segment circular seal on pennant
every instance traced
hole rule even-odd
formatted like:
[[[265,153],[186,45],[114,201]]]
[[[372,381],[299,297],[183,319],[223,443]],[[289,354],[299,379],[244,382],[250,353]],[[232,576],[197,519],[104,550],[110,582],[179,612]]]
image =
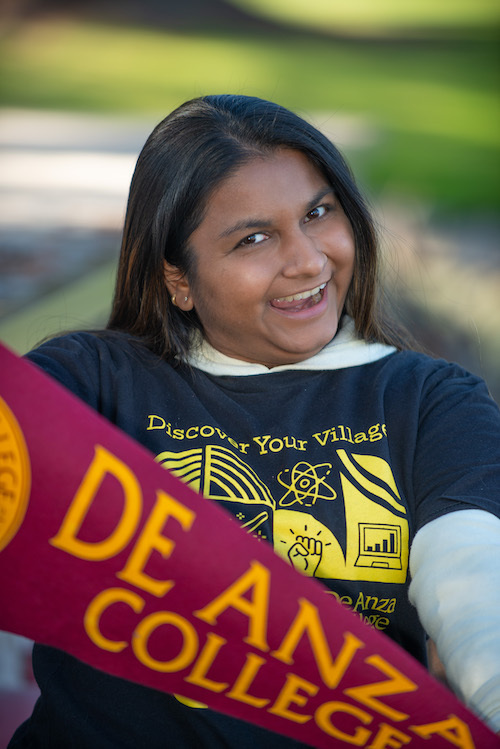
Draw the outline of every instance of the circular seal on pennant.
[[[13,413],[5,401],[0,396],[0,551],[5,548],[19,530],[25,515],[28,503],[31,483],[31,473],[29,455],[22,431]]]

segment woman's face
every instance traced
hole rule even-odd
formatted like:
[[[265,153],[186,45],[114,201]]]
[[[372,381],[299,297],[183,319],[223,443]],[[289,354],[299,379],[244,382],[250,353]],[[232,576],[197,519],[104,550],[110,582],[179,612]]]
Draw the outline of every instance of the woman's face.
[[[189,238],[189,245],[195,256],[194,273],[180,292],[189,301],[181,306],[186,310],[194,307],[203,325],[206,337],[213,347],[228,356],[271,367],[301,361],[317,353],[335,335],[353,273],[354,257],[354,241],[351,226],[330,186],[320,172],[302,153],[282,148],[267,157],[256,157],[221,184],[210,199],[203,221]]]

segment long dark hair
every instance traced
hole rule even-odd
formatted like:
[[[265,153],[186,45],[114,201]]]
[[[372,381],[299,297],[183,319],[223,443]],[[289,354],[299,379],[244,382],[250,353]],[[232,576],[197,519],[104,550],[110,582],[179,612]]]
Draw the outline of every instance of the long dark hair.
[[[203,330],[195,310],[184,312],[172,304],[164,280],[164,260],[191,278],[196,271],[188,240],[201,221],[210,196],[220,183],[253,157],[285,147],[303,152],[331,184],[352,226],[355,240],[355,258],[353,279],[346,300],[345,311],[353,317],[358,334],[365,339],[403,346],[403,339],[379,312],[377,301],[377,273],[378,245],[373,221],[346,162],[335,146],[312,125],[280,105],[254,97],[235,95],[217,95],[203,97],[186,102],[160,122],[148,139],[138,159],[130,189],[114,298],[107,329],[125,331],[141,338],[148,348],[171,361],[182,361],[188,354],[195,329]]]

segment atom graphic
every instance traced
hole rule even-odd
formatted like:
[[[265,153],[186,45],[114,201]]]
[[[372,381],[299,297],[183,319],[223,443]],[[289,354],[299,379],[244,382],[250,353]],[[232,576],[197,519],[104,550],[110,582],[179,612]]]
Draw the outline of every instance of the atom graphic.
[[[277,477],[279,483],[288,490],[279,501],[279,506],[286,507],[297,503],[309,507],[314,505],[318,499],[331,500],[335,499],[338,493],[324,481],[332,470],[332,464],[328,463],[318,464],[314,466],[302,460],[291,469],[287,469],[281,472]]]

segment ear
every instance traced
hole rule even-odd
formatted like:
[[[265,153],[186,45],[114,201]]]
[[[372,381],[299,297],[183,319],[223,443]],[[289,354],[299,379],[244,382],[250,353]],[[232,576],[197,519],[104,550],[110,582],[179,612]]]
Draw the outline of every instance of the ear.
[[[173,304],[184,311],[190,311],[194,305],[191,295],[190,285],[185,273],[181,271],[178,267],[170,264],[164,260],[164,281]]]

